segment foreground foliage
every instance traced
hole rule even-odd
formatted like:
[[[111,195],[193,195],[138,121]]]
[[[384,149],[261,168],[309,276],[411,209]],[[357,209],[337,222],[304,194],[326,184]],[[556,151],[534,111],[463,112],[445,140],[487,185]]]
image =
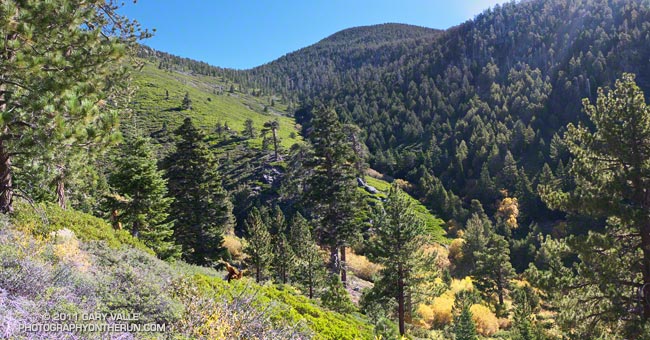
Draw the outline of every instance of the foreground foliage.
[[[33,337],[58,339],[75,336],[91,339],[111,337],[125,339],[148,338],[195,338],[208,339],[237,337],[277,339],[372,339],[372,328],[361,315],[353,314],[340,314],[324,310],[298,294],[289,286],[258,285],[247,279],[228,284],[219,272],[178,262],[172,264],[159,260],[127,232],[113,231],[107,223],[78,212],[60,210],[57,206],[48,207],[45,214],[38,215],[29,207],[20,205],[17,219],[9,221],[5,218],[0,229],[0,333],[10,338],[26,336],[17,328],[20,323],[67,322],[63,320],[45,320],[46,316],[56,313],[83,314],[98,312],[109,313],[141,313],[139,323],[152,322],[167,325],[165,333],[92,333],[78,334],[69,332],[29,333]]]

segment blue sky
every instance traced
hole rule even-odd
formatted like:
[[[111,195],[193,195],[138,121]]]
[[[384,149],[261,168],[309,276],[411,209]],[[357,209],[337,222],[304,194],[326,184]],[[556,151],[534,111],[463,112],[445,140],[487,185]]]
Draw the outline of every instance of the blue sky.
[[[207,62],[217,66],[244,69],[267,63],[285,54],[310,45],[340,30],[352,27],[393,22],[443,29],[462,23],[498,3],[507,2],[502,0],[330,0],[256,0],[140,0],[135,4],[128,0],[120,12],[130,18],[138,20],[144,27],[156,29],[155,37],[145,40],[144,44],[169,53]]]

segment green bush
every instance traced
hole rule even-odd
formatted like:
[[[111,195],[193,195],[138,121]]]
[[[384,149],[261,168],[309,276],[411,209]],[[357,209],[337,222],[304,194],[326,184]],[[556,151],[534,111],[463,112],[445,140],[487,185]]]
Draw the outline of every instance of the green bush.
[[[73,210],[64,210],[54,204],[38,204],[33,207],[27,204],[21,203],[16,205],[16,211],[12,222],[20,229],[31,233],[36,236],[47,237],[53,232],[66,228],[74,232],[77,237],[83,241],[104,241],[112,248],[118,248],[125,245],[153,254],[153,251],[144,245],[141,241],[134,237],[128,232],[124,230],[116,230],[105,221],[94,216]]]

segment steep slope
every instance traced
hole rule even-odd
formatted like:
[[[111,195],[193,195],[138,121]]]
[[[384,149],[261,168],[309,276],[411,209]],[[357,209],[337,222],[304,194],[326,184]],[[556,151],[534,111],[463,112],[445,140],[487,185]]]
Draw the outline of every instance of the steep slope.
[[[9,339],[25,338],[56,339],[72,338],[95,339],[117,338],[124,339],[165,339],[172,338],[195,339],[257,338],[280,339],[373,339],[373,329],[366,318],[359,314],[340,314],[326,310],[289,287],[260,286],[247,278],[229,283],[223,279],[224,273],[208,268],[193,266],[180,261],[169,263],[156,259],[144,245],[125,231],[115,230],[103,220],[72,210],[64,211],[53,205],[29,206],[23,202],[12,220],[2,219],[0,225],[0,334]]]
[[[345,83],[359,78],[359,73],[363,73],[370,69],[383,68],[418,46],[429,43],[438,37],[442,31],[415,26],[400,24],[383,24],[345,29],[315,44],[284,56],[275,61],[244,72],[238,72],[230,76],[254,87],[270,88],[288,98],[298,97],[303,100],[315,93],[333,87],[337,87]]]
[[[342,57],[358,39],[342,32],[326,49],[317,44],[255,69],[240,72],[240,79],[270,87],[278,93],[292,94],[304,100],[306,109],[297,115],[299,123],[308,124],[310,103],[325,103],[336,108],[343,120],[355,122],[366,131],[366,142],[374,157],[370,165],[383,172],[419,184],[421,196],[428,196],[431,205],[447,218],[465,219],[467,215],[449,190],[465,199],[464,206],[468,206],[470,198],[479,198],[490,212],[494,212],[501,187],[518,196],[524,208],[523,222],[552,217],[534,195],[535,181],[546,162],[555,173],[562,174],[567,160],[556,136],[568,122],[582,121],[581,98],[594,98],[598,87],[611,85],[624,72],[634,72],[644,92],[650,91],[650,5],[644,1],[623,1],[532,0],[508,3],[483,13],[472,20],[444,32],[373,47],[358,44],[349,64]],[[440,183],[448,190],[439,190]]]
[[[220,160],[220,170],[224,177],[224,185],[232,194],[235,205],[235,214],[241,224],[252,205],[277,198],[279,187],[285,164],[274,160],[268,150],[262,150],[261,130],[265,122],[277,119],[280,123],[279,134],[283,154],[287,152],[293,144],[301,140],[299,128],[291,114],[293,113],[282,98],[261,94],[259,90],[245,88],[223,76],[214,76],[210,74],[219,74],[219,69],[197,61],[185,59],[143,47],[139,55],[147,60],[141,71],[134,74],[137,91],[132,106],[135,116],[125,122],[125,130],[141,130],[155,138],[165,150],[172,146],[168,136],[187,116],[191,117],[197,126],[202,127],[211,139],[214,149]],[[442,221],[418,203],[418,213],[427,223],[427,228],[436,241],[447,242]],[[414,35],[428,34],[430,30],[403,25],[392,27],[396,36],[404,36],[413,29]],[[251,119],[258,135],[255,139],[243,139],[241,132],[247,119]],[[182,110],[182,102],[186,92],[192,101],[192,110]],[[383,41],[381,36],[366,34],[358,39]],[[382,190],[388,187],[387,181],[374,180],[373,184]],[[223,131],[221,136],[216,131],[216,126],[226,124],[231,131]],[[335,35],[327,39],[334,44],[343,38]],[[380,196],[367,194],[375,200]]]
[[[188,116],[194,120],[196,125],[204,128],[206,132],[213,133],[218,123],[227,125],[232,132],[238,133],[242,131],[246,120],[251,119],[256,130],[261,130],[265,122],[278,119],[280,125],[279,134],[284,146],[288,147],[299,140],[294,120],[285,114],[286,107],[275,97],[258,97],[241,91],[238,84],[226,81],[221,78],[194,74],[190,72],[162,69],[155,66],[161,61],[153,58],[139,72],[135,72],[134,84],[138,87],[133,104],[135,125],[149,133],[159,130],[166,124],[170,129],[174,129]],[[182,110],[182,101],[187,92],[192,102],[192,110]],[[261,140],[257,138],[252,143],[261,144]]]

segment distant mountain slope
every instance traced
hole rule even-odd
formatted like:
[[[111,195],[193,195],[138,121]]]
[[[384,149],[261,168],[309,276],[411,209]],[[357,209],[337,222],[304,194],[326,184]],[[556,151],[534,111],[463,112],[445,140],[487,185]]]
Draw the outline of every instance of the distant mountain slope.
[[[339,44],[353,46],[360,49],[363,45],[376,45],[391,44],[400,41],[408,40],[431,37],[440,33],[441,31],[429,28],[405,24],[389,23],[376,25],[354,27],[337,32],[315,44],[314,46],[332,44]]]
[[[160,60],[153,58],[153,62],[147,63],[141,71],[134,73],[135,83],[138,87],[132,107],[135,112],[135,119],[138,127],[149,133],[159,130],[166,124],[170,130],[175,129],[183,120],[187,116],[191,117],[197,125],[204,128],[206,132],[213,133],[218,123],[227,124],[231,131],[237,133],[242,132],[246,119],[252,119],[256,130],[261,130],[265,122],[277,119],[280,123],[279,135],[286,147],[290,146],[298,140],[297,133],[294,120],[285,114],[286,106],[282,104],[280,100],[269,97],[258,97],[239,90],[239,85],[227,81],[222,78],[200,75],[185,71],[175,70],[170,71],[156,67]],[[186,92],[192,102],[192,110],[182,110],[181,105]],[[254,143],[261,144],[261,140],[257,138]]]
[[[280,122],[279,135],[285,154],[295,142],[301,141],[298,128],[284,101],[280,97],[262,95],[256,89],[247,89],[223,76],[210,76],[211,70],[219,70],[204,63],[178,57],[144,47],[141,57],[146,57],[147,62],[141,71],[134,73],[134,81],[137,89],[132,106],[134,117],[123,122],[125,130],[136,129],[152,136],[166,149],[172,147],[170,136],[175,128],[188,116],[206,132],[220,161],[220,170],[224,177],[224,185],[233,195],[235,202],[235,214],[241,224],[250,206],[259,200],[275,199],[284,167],[283,162],[276,162],[269,151],[262,150],[261,130],[265,122],[276,119]],[[418,204],[418,215],[426,221],[428,230],[436,241],[447,242],[441,220]],[[245,139],[240,136],[246,119],[251,119],[258,136],[253,139]],[[192,109],[184,111],[181,107],[186,92],[192,102]],[[218,136],[215,129],[218,124],[227,124],[229,131],[224,131],[222,136]],[[381,191],[388,187],[387,181],[373,180]]]
[[[423,43],[429,43],[440,35],[441,31],[422,27],[400,24],[384,24],[346,29],[334,34],[310,46],[288,54],[270,63],[245,71],[230,75],[241,82],[253,87],[269,88],[289,99],[297,94],[310,95],[331,86],[335,88],[344,82],[359,79],[358,73],[370,68],[381,68],[389,64]],[[304,96],[299,97],[304,100]]]
[[[383,45],[362,44],[363,34],[345,31],[321,42],[254,69],[236,73],[240,81],[301,100],[306,109],[297,114],[298,123],[308,123],[311,104],[323,103],[335,107],[343,120],[356,123],[366,132],[366,143],[374,157],[370,164],[380,171],[419,184],[420,194],[445,217],[463,220],[467,215],[462,206],[468,207],[470,198],[479,198],[490,212],[494,212],[500,189],[504,188],[521,199],[524,224],[536,219],[553,218],[536,197],[535,186],[544,164],[548,164],[553,173],[563,175],[567,160],[557,137],[567,123],[582,120],[581,98],[595,99],[597,87],[612,85],[623,72],[637,73],[637,81],[646,93],[650,93],[650,4],[646,1],[610,0],[531,0],[507,3],[478,15],[475,19],[445,31],[403,40],[397,39]],[[465,200],[461,206],[450,190]]]

